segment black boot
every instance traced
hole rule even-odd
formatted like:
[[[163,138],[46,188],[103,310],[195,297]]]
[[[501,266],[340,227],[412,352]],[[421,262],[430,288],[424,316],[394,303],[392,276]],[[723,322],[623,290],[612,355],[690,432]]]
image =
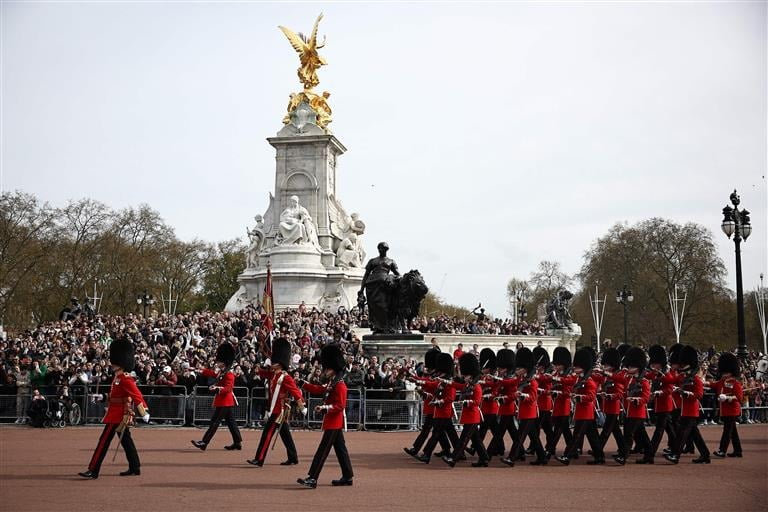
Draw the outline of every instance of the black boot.
[[[133,475],[138,476],[141,474],[139,469],[128,469],[127,471],[121,472],[118,474],[121,476],[129,476]]]
[[[742,458],[743,456],[741,452],[733,452],[728,454],[727,453],[727,457],[738,458]]]
[[[241,443],[237,442],[233,443],[224,447],[226,451],[227,450],[231,451],[234,450],[240,450],[243,448],[242,447]]]
[[[417,459],[417,460],[426,464],[429,464],[430,462],[430,456],[424,454],[415,458]]]
[[[624,464],[625,466],[626,461],[625,457],[618,455],[614,455],[613,458],[617,463],[623,466]]]
[[[253,459],[248,459],[246,462],[254,466],[258,467],[262,467],[263,465],[263,461],[260,461],[255,458]]]
[[[605,464],[605,459],[603,458],[597,458],[599,459],[594,459],[586,462],[587,465],[601,465]]]
[[[353,479],[351,478],[346,478],[342,477],[341,479],[336,480],[332,480],[331,484],[333,485],[331,486],[352,486],[353,484]]]
[[[297,483],[306,487],[311,488],[313,489],[317,487],[317,480],[309,477],[305,478],[303,478],[297,479]]]
[[[506,457],[508,458],[503,458],[502,457],[501,462],[511,467],[514,467],[515,463],[515,461],[510,458]]]
[[[413,457],[417,457],[418,455],[418,451],[413,448],[403,448],[404,452]]]
[[[294,465],[298,464],[298,460],[296,460],[288,459],[288,460],[281,462],[280,465],[285,466]]]
[[[202,441],[197,441],[193,440],[192,439],[191,444],[197,448],[203,451],[205,451],[207,447],[207,443],[206,443]]]
[[[442,460],[451,467],[455,467],[456,462],[449,456],[444,456],[440,458],[442,459]]]
[[[692,463],[697,464],[710,464],[711,460],[709,457],[700,456],[699,458],[692,460]]]
[[[565,466],[569,465],[570,461],[569,457],[565,456],[558,456],[560,457],[555,457],[556,460],[562,464],[567,465]]]
[[[98,478],[98,474],[90,470],[86,470],[88,471],[78,473],[78,475],[84,478],[91,479],[96,479]]]

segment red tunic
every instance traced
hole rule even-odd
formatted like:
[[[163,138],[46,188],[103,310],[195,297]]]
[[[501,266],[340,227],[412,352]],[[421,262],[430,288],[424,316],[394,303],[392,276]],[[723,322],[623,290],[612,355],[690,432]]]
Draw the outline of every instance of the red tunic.
[[[117,424],[121,423],[127,408],[142,404],[145,408],[147,405],[133,378],[125,374],[114,376],[110,390],[108,407],[102,422],[108,424]],[[128,406],[128,398],[132,399],[132,405]]]
[[[586,379],[581,380],[581,382],[574,386],[572,393],[580,397],[575,406],[574,420],[593,420],[594,418],[597,385],[591,377]]]
[[[627,396],[625,408],[628,418],[638,418],[643,419],[647,418],[647,404],[650,398],[650,383],[647,379],[630,376],[627,386]],[[630,400],[630,393],[635,397],[640,400]]]
[[[420,377],[415,379],[422,384],[421,385],[423,396],[422,414],[425,416],[431,416],[434,412],[434,407],[432,403],[435,391],[438,385],[438,381],[425,377]]]
[[[324,405],[332,406],[327,410],[323,419],[322,430],[335,430],[344,428],[344,414],[346,406],[347,396],[347,387],[343,380],[339,380],[334,386],[332,390],[324,401]],[[306,383],[303,387],[309,392],[313,394],[326,394],[326,386]]]
[[[234,374],[229,370],[221,374],[209,369],[202,369],[202,375],[209,378],[217,378],[216,386],[220,386],[222,389],[218,390],[213,402],[213,407],[229,407],[234,406],[236,402],[233,391],[234,385]]]
[[[552,391],[558,391],[555,398],[554,402],[553,417],[568,417],[571,413],[571,396],[573,385],[577,382],[578,377],[574,375],[567,375],[565,376],[559,376],[553,383]]]
[[[518,391],[528,395],[526,398],[520,397],[519,404],[518,418],[521,420],[528,419],[534,419],[538,417],[538,384],[535,378],[533,378],[529,381],[522,381],[518,387]]]
[[[480,381],[482,388],[482,395],[481,411],[484,416],[493,415],[497,415],[499,411],[499,404],[495,397],[497,396],[498,390],[502,382],[489,376]]]
[[[741,402],[743,398],[743,387],[740,381],[732,377],[709,383],[711,387],[717,395],[723,394],[727,396],[736,396],[734,400],[720,401],[720,416],[741,416]]]
[[[452,419],[454,414],[453,403],[456,393],[454,386],[449,384],[438,383],[438,387],[443,388],[439,391],[435,389],[435,400],[443,400],[442,404],[434,407],[433,418],[438,419]]]
[[[600,388],[604,394],[602,402],[602,409],[605,414],[618,415],[621,413],[621,404],[623,400],[628,378],[625,370],[616,372],[611,376],[600,374],[595,374],[591,377]]]
[[[274,415],[281,415],[284,401],[291,395],[295,400],[303,400],[303,395],[296,385],[294,380],[288,373],[281,370],[280,372],[274,372],[271,370],[259,370],[259,375],[264,378],[269,378],[269,404],[271,405],[276,386],[281,375],[284,375],[279,391],[279,395],[271,412]]]
[[[703,396],[703,380],[697,375],[687,379],[686,374],[682,373],[677,375],[677,386],[680,388],[676,394],[682,397],[682,407],[681,416],[686,417],[699,417],[700,401]],[[688,391],[692,393],[689,397],[681,391]]]
[[[665,374],[650,370],[645,373],[646,378],[651,379],[652,398],[653,402],[654,412],[659,413],[670,413],[675,407],[673,400],[673,388],[677,378],[675,374],[671,370]]]
[[[464,425],[477,424],[481,423],[481,414],[480,407],[482,399],[482,387],[478,384],[474,384],[470,398],[463,398],[461,414],[459,420],[460,424]],[[452,386],[456,391],[462,391],[468,386],[463,383],[453,383]]]
[[[553,410],[553,400],[550,391],[552,387],[552,380],[550,375],[540,372],[535,376],[538,386],[539,393],[538,396],[538,406],[540,411],[544,412]]]
[[[513,377],[500,381],[500,385],[497,391],[498,396],[502,398],[498,413],[500,416],[511,416],[515,415],[517,408],[517,403],[515,394],[518,388],[519,378]]]
[[[682,401],[679,393],[672,393],[673,410],[680,409],[682,405]],[[673,387],[677,385],[679,378],[680,373],[671,368],[668,374],[669,375],[673,385]]]

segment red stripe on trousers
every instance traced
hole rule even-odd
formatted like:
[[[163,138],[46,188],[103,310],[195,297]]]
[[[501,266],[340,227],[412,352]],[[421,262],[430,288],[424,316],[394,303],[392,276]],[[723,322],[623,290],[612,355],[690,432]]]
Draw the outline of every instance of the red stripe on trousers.
[[[261,451],[258,455],[258,460],[263,462],[266,457],[266,452],[270,444],[273,435],[274,435],[276,428],[276,423],[272,423],[268,429],[266,439]]]
[[[108,424],[109,428],[105,429],[100,437],[99,442],[90,462],[89,466],[89,470],[95,471],[95,465],[102,451],[107,449],[107,446],[105,446],[106,441],[111,437],[112,431],[116,428],[117,424],[110,423],[112,424]]]

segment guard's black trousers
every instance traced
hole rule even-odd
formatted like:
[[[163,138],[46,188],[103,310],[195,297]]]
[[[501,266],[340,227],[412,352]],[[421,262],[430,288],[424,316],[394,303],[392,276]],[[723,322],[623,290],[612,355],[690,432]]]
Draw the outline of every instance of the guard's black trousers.
[[[352,479],[354,475],[348,452],[346,446],[342,428],[341,429],[325,430],[310,467],[308,476],[313,479],[317,480],[332,447],[334,450],[342,471],[342,477],[345,479]]]
[[[216,432],[222,420],[224,420],[227,425],[232,437],[234,443],[238,445],[242,443],[242,438],[234,418],[233,407],[229,406],[230,407],[216,407],[213,414],[209,427],[202,439],[204,443],[209,444]]]
[[[562,435],[564,439],[567,447],[571,445],[573,441],[573,435],[570,429],[569,420],[570,422],[569,416],[553,416],[553,430],[552,434],[548,440],[546,449],[548,453],[555,454],[557,446]]]
[[[681,425],[682,420],[681,411],[678,407],[670,413],[670,420],[668,430],[668,437],[670,431],[672,431],[672,435],[668,439],[668,446],[670,450],[674,450],[675,443],[676,439],[680,434],[682,430]],[[684,445],[684,451],[688,452],[693,450],[693,444],[690,437]]]
[[[488,456],[503,455],[505,454],[504,435],[508,432],[513,443],[518,435],[518,431],[515,425],[514,419],[514,415],[500,415],[498,418],[498,425],[496,431],[493,432],[493,436],[487,448]]]
[[[520,420],[518,435],[515,440],[509,453],[508,458],[513,461],[517,460],[523,453],[523,445],[527,437],[531,436],[531,447],[533,448],[538,460],[545,460],[545,452],[539,438],[539,432],[537,426],[537,418]],[[534,435],[530,436],[532,432]]]
[[[471,440],[473,448],[478,456],[478,462],[485,462],[489,460],[488,454],[479,435],[479,424],[465,424],[458,442],[458,446],[455,446],[451,459],[456,460],[464,454],[464,451]]]
[[[532,431],[529,434],[530,439],[531,443],[530,447],[533,448],[534,436],[538,437],[540,431],[543,431],[545,435],[545,440],[549,440],[553,433],[552,411],[540,411],[540,415],[537,419],[537,427],[536,432]]]
[[[644,456],[643,459],[649,461],[653,459],[654,453],[651,442],[645,429],[645,418],[626,418],[624,424],[624,438],[625,444],[619,446],[619,455],[626,458],[629,452],[631,442],[635,438],[637,449],[643,452]]]
[[[270,447],[272,439],[278,429],[276,421],[278,416],[272,413],[263,429],[261,438],[254,458],[263,464]],[[279,435],[286,449],[288,461],[298,463],[298,454],[287,423],[286,421],[279,426]]]
[[[676,442],[672,449],[672,453],[679,457],[683,448],[684,448],[690,439],[703,458],[709,458],[710,454],[709,450],[705,443],[697,426],[698,418],[694,417],[681,417],[680,424],[680,429],[676,439]]]
[[[615,441],[620,455],[626,443],[619,424],[619,414],[605,414],[605,423],[599,437],[601,445],[604,451],[607,442],[610,436],[613,435]]]
[[[424,421],[420,432],[413,444],[413,451],[418,452],[424,444],[433,428],[434,424],[433,415],[428,415],[424,417]],[[451,446],[448,441],[447,436],[443,435],[438,441],[442,449],[446,453],[451,453]]]
[[[655,429],[651,440],[652,450],[654,454],[658,451],[662,437],[666,431],[667,434],[668,443],[671,447],[675,441],[675,431],[673,425],[672,427],[671,413],[667,412],[663,412],[661,413],[656,413],[656,418]]]
[[[447,436],[452,446],[456,448],[459,444],[459,438],[454,426],[451,418],[433,418],[432,433],[424,448],[423,454],[428,457],[431,457],[435,447],[439,441]]]
[[[565,456],[569,458],[575,457],[579,448],[582,445],[585,435],[588,440],[595,460],[604,460],[604,454],[597,430],[594,420],[576,420],[574,428],[572,441],[568,445],[565,452]]]
[[[724,422],[722,435],[719,446],[719,451],[725,453],[728,449],[731,442],[733,443],[733,452],[737,454],[742,454],[742,449],[736,423],[739,417],[735,416],[722,416],[721,418]]]
[[[100,471],[100,468],[119,425],[115,423],[109,423],[105,425],[91,460],[89,464],[88,469],[98,475]],[[126,426],[122,433],[118,434],[129,465],[129,469],[135,471],[140,469],[140,460],[135,446],[130,433],[130,428]]]
[[[486,441],[485,440],[486,435],[490,430],[492,437],[499,428],[499,417],[495,414],[484,414],[482,423],[480,424],[478,429],[478,433],[482,442]]]

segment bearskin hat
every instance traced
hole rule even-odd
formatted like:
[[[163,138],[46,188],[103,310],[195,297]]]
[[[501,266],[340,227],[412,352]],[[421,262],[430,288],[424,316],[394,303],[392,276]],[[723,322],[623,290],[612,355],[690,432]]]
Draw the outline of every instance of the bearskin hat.
[[[343,371],[346,365],[344,355],[338,344],[330,344],[323,347],[321,351],[321,363],[324,369],[331,369],[337,372]]]
[[[233,346],[228,342],[224,342],[218,346],[216,351],[215,358],[216,361],[224,363],[228,367],[232,365],[235,359],[235,352]]]
[[[638,368],[642,373],[647,365],[647,357],[645,353],[641,348],[637,347],[631,347],[626,353],[624,357],[623,363],[625,367]]]
[[[468,353],[462,355],[459,360],[459,365],[460,371],[463,376],[469,375],[475,377],[480,374],[480,366],[477,358],[472,354]]]
[[[548,367],[550,364],[550,360],[548,352],[542,347],[536,346],[532,352],[534,360],[536,366],[541,366]]]
[[[110,355],[110,362],[122,368],[124,372],[130,372],[134,370],[135,366],[135,353],[133,343],[127,339],[120,339],[112,342],[109,347]]]
[[[617,348],[609,348],[604,351],[601,360],[602,366],[609,366],[615,369],[619,369],[621,361],[621,356]]]
[[[617,349],[621,358],[623,358],[624,357],[626,353],[631,347],[629,344],[623,343],[617,347]]]
[[[439,350],[432,348],[426,352],[424,360],[426,369],[431,370],[435,368],[435,364],[437,356],[440,352]]]
[[[480,360],[479,362],[481,370],[488,369],[495,370],[497,366],[497,360],[496,353],[492,349],[488,348],[483,348],[480,353]]]
[[[698,358],[698,351],[693,347],[688,345],[684,345],[680,350],[679,357],[679,363],[682,368],[689,367],[692,369],[698,368],[699,363]]]
[[[654,345],[649,348],[648,352],[649,358],[649,364],[659,364],[664,368],[667,364],[667,355],[664,347],[660,345]]]
[[[513,350],[507,349],[500,349],[496,355],[496,362],[497,368],[503,368],[507,370],[515,370],[515,354]]]
[[[552,359],[553,364],[559,365],[563,365],[566,369],[570,367],[572,362],[572,357],[570,352],[568,348],[559,346],[554,349]]]
[[[594,364],[594,359],[591,351],[587,348],[581,348],[576,351],[573,358],[573,366],[580,368],[585,372],[589,371],[593,368]]]
[[[680,364],[680,352],[683,346],[681,343],[676,343],[669,347],[668,356],[668,362],[671,366],[671,364]]]
[[[533,370],[535,364],[533,354],[531,350],[526,347],[521,347],[516,353],[515,357],[516,361],[515,364],[516,368],[523,368],[530,372]]]
[[[435,370],[438,372],[450,375],[453,375],[454,368],[454,364],[453,359],[449,353],[438,353],[435,362]]]
[[[721,377],[724,373],[728,373],[737,378],[740,376],[740,369],[739,362],[737,358],[733,353],[727,352],[723,352],[720,356],[718,360],[718,371]]]
[[[290,342],[286,339],[281,337],[275,340],[272,346],[272,354],[270,359],[273,364],[280,364],[284,370],[288,370],[290,366],[291,356],[291,347]]]

